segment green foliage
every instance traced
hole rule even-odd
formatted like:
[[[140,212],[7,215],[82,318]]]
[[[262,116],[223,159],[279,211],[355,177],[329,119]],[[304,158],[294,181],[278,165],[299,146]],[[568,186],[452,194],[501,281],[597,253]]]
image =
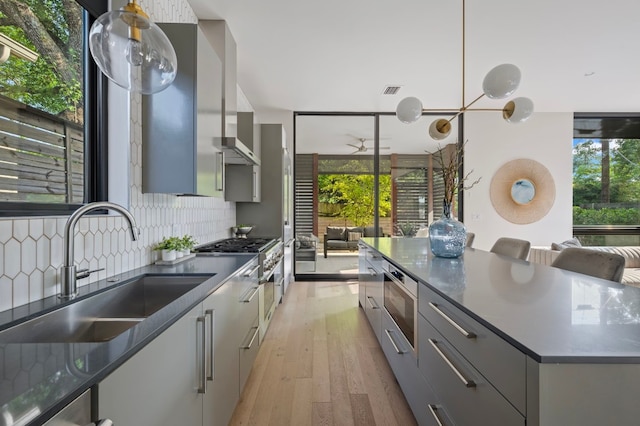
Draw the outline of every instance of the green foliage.
[[[573,221],[574,225],[601,225],[605,224],[610,225],[635,225],[640,223],[640,210],[636,208],[612,208],[590,209],[574,206],[573,209]]]
[[[159,251],[160,250],[182,250],[182,243],[180,237],[165,237],[153,247],[153,250]]]
[[[602,149],[599,143],[593,140],[587,140],[574,145],[573,168],[573,224],[578,225],[635,225],[640,224],[640,215],[638,209],[626,206],[638,205],[640,198],[640,139],[616,139],[610,141],[609,183],[609,200],[602,200],[602,189],[607,183],[602,181]]]
[[[357,226],[366,226],[372,224],[374,216],[374,176],[370,174],[349,175],[345,174],[318,175],[319,193],[319,201],[324,203],[341,205],[340,216],[350,220]],[[391,175],[379,175],[379,216],[384,217],[388,216],[391,210]]]
[[[74,14],[69,14],[61,0],[23,0],[22,3],[27,4],[37,19],[37,25],[27,28],[22,28],[12,23],[0,7],[0,18],[4,20],[4,25],[0,26],[0,32],[10,37],[40,54],[39,59],[34,63],[12,56],[7,62],[0,67],[0,94],[51,114],[61,116],[77,123],[82,123],[83,96],[81,71],[82,67],[82,41],[72,38],[81,36],[82,22],[67,22],[67,17]],[[56,58],[53,51],[37,51],[34,41],[38,31],[45,32],[54,44],[61,56]],[[77,4],[73,3],[74,7],[81,8]]]

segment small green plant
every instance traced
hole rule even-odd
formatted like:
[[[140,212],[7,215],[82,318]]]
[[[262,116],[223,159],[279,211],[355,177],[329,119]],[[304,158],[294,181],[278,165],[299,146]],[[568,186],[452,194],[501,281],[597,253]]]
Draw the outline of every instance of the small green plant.
[[[177,237],[165,237],[153,247],[153,250],[181,250],[181,239]]]
[[[181,249],[186,250],[190,250],[194,248],[197,243],[197,241],[190,235],[187,234],[180,238],[181,245]]]

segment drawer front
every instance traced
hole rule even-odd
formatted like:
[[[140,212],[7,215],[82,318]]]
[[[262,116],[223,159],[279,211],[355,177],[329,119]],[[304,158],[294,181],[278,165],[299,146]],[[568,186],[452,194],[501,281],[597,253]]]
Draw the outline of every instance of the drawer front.
[[[383,259],[381,254],[374,250],[370,248],[365,248],[366,252],[365,256],[367,261],[371,264],[371,266],[379,272],[382,272],[382,263]]]
[[[241,294],[238,301],[239,305],[238,314],[238,329],[243,330],[247,330],[252,326],[254,318],[258,316],[259,310],[259,288],[257,284],[247,286],[243,294]]]
[[[525,425],[525,417],[514,407],[466,360],[456,351],[450,343],[443,338],[430,323],[420,316],[419,321],[420,330],[419,357],[419,369],[432,386],[444,409],[458,426],[473,425],[499,425],[503,426],[520,425]]]
[[[437,400],[432,389],[418,370],[416,358],[410,346],[397,326],[388,314],[383,311],[382,316],[382,327],[381,346],[392,370],[418,423],[422,425],[437,426],[437,422],[426,407],[428,403],[436,404]]]
[[[239,388],[241,394],[250,373],[259,349],[259,328],[258,317],[255,317],[253,323],[241,343],[239,350],[239,357],[240,379]]]
[[[526,356],[520,351],[439,296],[424,285],[419,285],[419,311],[456,349],[465,358],[501,392],[521,413],[526,414]]]
[[[380,342],[382,337],[381,326],[382,328],[381,322],[383,306],[383,281],[384,277],[382,273],[372,270],[368,270],[371,274],[366,284],[366,293],[364,309],[371,326],[374,331],[379,342]],[[372,267],[368,263],[368,267]]]

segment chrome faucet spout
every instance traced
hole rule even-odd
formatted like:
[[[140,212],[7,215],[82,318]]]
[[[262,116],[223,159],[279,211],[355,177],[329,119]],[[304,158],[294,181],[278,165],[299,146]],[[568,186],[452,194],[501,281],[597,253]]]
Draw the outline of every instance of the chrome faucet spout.
[[[136,241],[139,235],[139,231],[134,218],[130,212],[119,204],[108,202],[93,202],[85,205],[74,212],[67,221],[64,232],[64,262],[61,271],[61,292],[58,297],[67,299],[74,298],[77,294],[77,280],[78,278],[76,266],[74,263],[74,233],[77,222],[86,214],[92,211],[103,209],[112,210],[121,214],[128,222],[132,240]]]

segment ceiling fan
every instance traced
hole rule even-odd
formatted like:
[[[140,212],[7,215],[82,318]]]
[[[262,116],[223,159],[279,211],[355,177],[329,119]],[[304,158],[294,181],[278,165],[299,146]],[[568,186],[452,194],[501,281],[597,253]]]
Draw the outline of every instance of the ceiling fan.
[[[356,149],[357,150],[349,154],[363,153],[367,152],[369,149],[373,149],[373,147],[369,147],[365,146],[365,142],[369,139],[363,138],[357,138],[360,143],[360,145],[353,144],[349,143],[346,144]],[[386,149],[390,149],[390,147],[386,146],[388,147],[379,147],[380,150]]]

